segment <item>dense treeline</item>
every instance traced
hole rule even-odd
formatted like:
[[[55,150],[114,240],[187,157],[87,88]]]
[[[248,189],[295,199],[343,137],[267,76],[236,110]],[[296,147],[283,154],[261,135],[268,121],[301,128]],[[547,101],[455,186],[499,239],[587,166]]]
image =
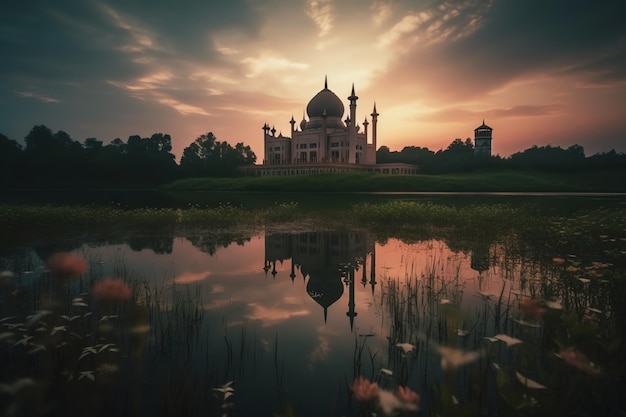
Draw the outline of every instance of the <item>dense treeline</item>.
[[[64,131],[54,132],[43,124],[33,127],[24,139],[24,146],[0,133],[0,184],[5,186],[42,185],[77,185],[130,186],[158,184],[190,176],[233,176],[237,174],[237,167],[256,163],[256,157],[250,147],[238,142],[234,148],[226,142],[219,142],[211,132],[201,136],[184,150],[183,156],[179,165],[172,151],[172,141],[168,134],[156,133],[148,138],[143,138],[137,135],[130,136],[126,142],[117,137],[107,145],[95,138],[88,138],[82,143],[73,139]]]
[[[156,133],[146,139],[136,135],[130,136],[126,142],[118,137],[106,145],[96,138],[86,138],[82,144],[63,131],[54,132],[43,124],[33,127],[24,139],[24,146],[0,133],[0,185],[7,186],[49,185],[90,186],[131,186],[160,184],[182,178],[197,177],[231,177],[239,175],[239,167],[256,164],[256,156],[249,146],[238,142],[234,147],[226,142],[221,142],[210,132],[199,137],[184,150],[179,164],[172,152],[172,140],[168,134]],[[578,172],[588,170],[626,170],[626,155],[612,151],[586,157],[582,146],[574,145],[565,149],[551,146],[533,147],[504,158],[498,156],[478,157],[474,156],[473,141],[469,138],[464,141],[457,138],[445,149],[435,152],[425,148],[414,146],[406,147],[400,151],[391,151],[384,145],[377,152],[377,163],[401,162],[418,165],[420,173],[465,172],[480,169],[508,169],[551,172]]]
[[[626,170],[626,155],[612,151],[605,153],[598,153],[586,158],[583,146],[574,145],[564,149],[557,146],[534,146],[505,158],[499,156],[483,157],[474,156],[473,142],[469,137],[464,141],[457,138],[446,149],[435,152],[425,148],[413,146],[406,147],[399,151],[391,151],[385,146],[380,147],[377,152],[377,163],[384,163],[399,162],[418,165],[421,173],[465,172],[480,169],[506,169],[551,172],[578,172],[588,170]]]

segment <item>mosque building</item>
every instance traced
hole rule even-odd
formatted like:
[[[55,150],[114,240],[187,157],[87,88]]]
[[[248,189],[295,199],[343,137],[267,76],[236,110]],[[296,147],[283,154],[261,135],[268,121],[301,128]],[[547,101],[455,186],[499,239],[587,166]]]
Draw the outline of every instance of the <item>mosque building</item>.
[[[264,143],[263,163],[247,170],[256,176],[297,175],[337,172],[370,171],[386,174],[417,174],[417,165],[400,163],[376,164],[378,111],[374,102],[370,123],[366,115],[362,123],[363,129],[357,122],[357,96],[353,85],[349,99],[349,112],[345,120],[341,120],[345,111],[344,102],[330,89],[326,78],[323,87],[309,102],[306,108],[307,120],[304,115],[298,126],[292,115],[291,122],[290,136],[276,135],[276,128],[265,123],[263,127]],[[371,123],[371,131],[367,130]]]

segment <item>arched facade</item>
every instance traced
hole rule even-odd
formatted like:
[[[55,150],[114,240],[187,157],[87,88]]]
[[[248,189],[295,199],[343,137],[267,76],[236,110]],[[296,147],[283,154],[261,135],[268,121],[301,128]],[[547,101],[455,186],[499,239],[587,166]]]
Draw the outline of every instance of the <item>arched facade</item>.
[[[302,120],[298,125],[293,117],[289,122],[291,126],[290,136],[276,135],[276,129],[265,122],[262,128],[264,148],[262,165],[247,169],[257,175],[298,175],[322,173],[364,171],[374,171],[382,173],[409,174],[417,174],[417,167],[409,164],[376,164],[377,132],[378,113],[374,102],[370,122],[366,116],[361,127],[357,122],[357,97],[353,86],[348,101],[349,105],[347,117],[342,121],[346,109],[341,99],[329,89],[327,79],[323,87],[309,102],[306,107],[306,118],[304,114]],[[367,131],[371,124],[371,132]]]

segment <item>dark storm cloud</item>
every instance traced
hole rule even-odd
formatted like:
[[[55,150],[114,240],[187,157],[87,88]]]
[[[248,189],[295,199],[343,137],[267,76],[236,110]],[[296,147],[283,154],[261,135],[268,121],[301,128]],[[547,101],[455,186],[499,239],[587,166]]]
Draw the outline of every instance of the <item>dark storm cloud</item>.
[[[0,50],[5,58],[0,69],[0,74],[15,81],[55,80],[110,79],[134,78],[142,74],[147,63],[169,58],[207,60],[218,60],[220,56],[212,45],[210,33],[226,28],[241,34],[252,34],[256,30],[255,17],[243,0],[223,2],[197,2],[177,3],[169,1],[85,1],[57,0],[53,2],[40,0],[24,2],[13,1],[3,4],[0,17]]]
[[[110,131],[110,125],[127,121],[129,112],[139,125],[142,121],[141,109],[147,112],[145,123],[160,110],[160,118],[173,120],[173,114],[209,114],[203,107],[210,81],[203,82],[201,88],[191,82],[195,72],[209,65],[219,68],[220,75],[228,75],[242,70],[223,60],[224,55],[217,50],[214,40],[216,34],[244,39],[253,38],[260,26],[255,9],[247,6],[247,0],[213,1],[141,1],[102,0],[96,1],[48,0],[17,1],[7,0],[0,7],[0,53],[2,57],[0,68],[0,130],[19,140],[29,127],[41,123],[66,128],[83,125],[80,130],[96,135],[101,131]]]
[[[468,99],[496,89],[513,80],[537,76],[566,76],[579,80],[626,81],[625,51],[626,27],[623,23],[623,17],[626,13],[626,2],[570,0],[566,1],[524,0],[498,0],[491,3],[467,1],[447,2],[449,18],[444,18],[443,6],[430,8],[431,17],[420,23],[411,34],[418,38],[413,48],[393,62],[388,72],[379,76],[384,79],[397,81],[385,85],[395,85],[397,92],[406,96],[423,93],[442,99]],[[411,80],[412,87],[407,83],[397,82]]]

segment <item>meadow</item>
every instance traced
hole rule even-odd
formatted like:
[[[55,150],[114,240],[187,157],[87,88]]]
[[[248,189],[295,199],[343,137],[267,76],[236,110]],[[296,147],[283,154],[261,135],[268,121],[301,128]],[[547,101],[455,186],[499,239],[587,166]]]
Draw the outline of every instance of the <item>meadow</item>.
[[[0,205],[1,290],[0,353],[4,366],[0,380],[0,408],[4,415],[253,415],[267,406],[276,415],[313,415],[301,403],[304,393],[285,390],[294,371],[284,365],[295,363],[287,329],[268,333],[252,321],[239,321],[235,313],[213,311],[208,305],[216,300],[199,284],[166,284],[137,272],[123,255],[113,255],[113,262],[103,262],[92,249],[105,242],[116,247],[139,237],[150,239],[165,234],[176,242],[182,238],[208,253],[251,244],[260,233],[269,242],[333,239],[360,233],[380,251],[395,245],[413,250],[402,255],[402,268],[379,269],[377,292],[356,291],[358,319],[380,320],[367,332],[364,326],[343,338],[350,355],[347,374],[321,376],[335,405],[326,415],[608,416],[624,414],[626,333],[626,218],[622,204],[596,204],[590,207],[511,204],[450,204],[401,200],[363,202],[323,211],[291,201],[254,209],[225,204],[215,207],[122,209],[114,206]],[[373,270],[373,253],[365,256],[350,254],[347,260],[324,270],[338,273],[338,283],[352,293],[366,266]],[[413,263],[420,250],[438,254],[425,264]],[[266,264],[267,271],[288,274],[288,265]],[[479,273],[471,289],[463,268]],[[312,286],[314,273],[300,271],[303,281]],[[257,381],[269,376],[272,383],[259,386]],[[30,247],[40,248],[36,257],[25,249]],[[37,274],[37,285],[23,284]],[[97,271],[111,263],[109,274]],[[431,252],[440,244],[446,252]]]
[[[189,178],[171,182],[163,186],[165,190],[226,191],[287,192],[303,191],[314,192],[446,192],[626,192],[626,186],[621,179],[623,173],[618,171],[577,171],[556,173],[533,171],[478,171],[430,175],[386,175],[362,173],[344,173],[301,176],[219,178]]]

